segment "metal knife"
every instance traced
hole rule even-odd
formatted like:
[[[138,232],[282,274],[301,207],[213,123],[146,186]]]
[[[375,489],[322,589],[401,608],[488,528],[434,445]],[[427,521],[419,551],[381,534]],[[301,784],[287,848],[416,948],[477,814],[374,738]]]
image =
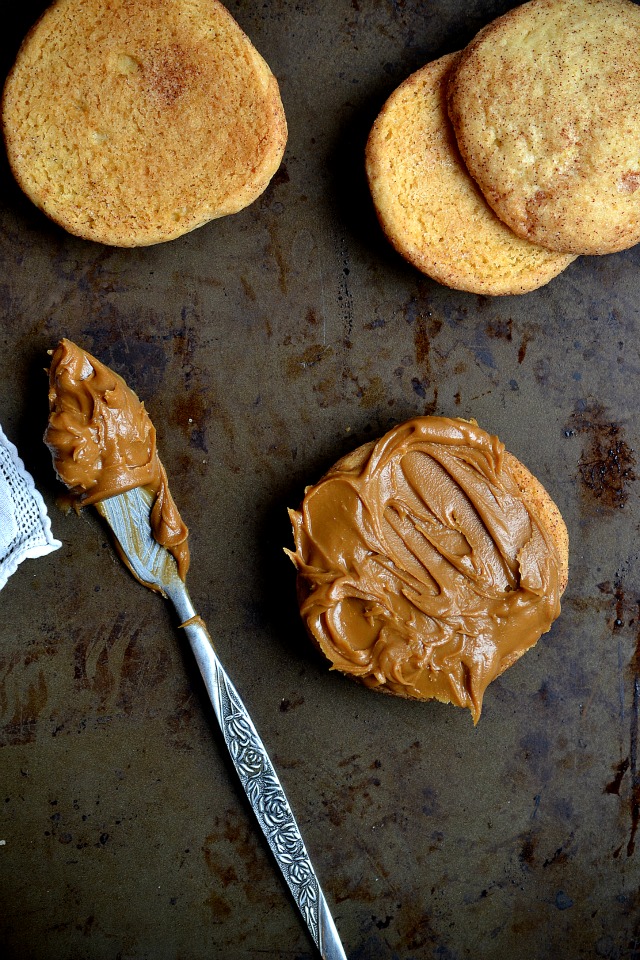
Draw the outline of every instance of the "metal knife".
[[[232,760],[259,824],[322,957],[326,960],[346,960],[346,956],[297,824],[277,775],[247,710],[215,651],[211,638],[202,619],[196,614],[184,582],[179,577],[175,560],[152,536],[150,524],[152,497],[142,486],[96,503],[96,508],[113,530],[123,559],[136,578],[145,585],[160,592],[172,602],[193,651]]]

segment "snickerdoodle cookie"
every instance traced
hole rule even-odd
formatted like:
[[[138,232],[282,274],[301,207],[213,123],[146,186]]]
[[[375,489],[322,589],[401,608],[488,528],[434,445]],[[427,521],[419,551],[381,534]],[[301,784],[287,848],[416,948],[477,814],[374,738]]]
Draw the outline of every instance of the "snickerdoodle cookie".
[[[531,0],[487,25],[465,49],[450,79],[449,108],[459,147],[468,168],[498,216],[520,236],[554,250],[579,254],[601,254],[625,249],[640,241],[640,7],[629,0]]]
[[[237,212],[259,196],[280,164],[288,132],[276,78],[237,23],[217,0],[55,0],[27,35],[5,85],[2,108],[3,129],[10,165],[20,186],[41,210],[68,231],[94,241],[125,247],[153,244],[175,238],[217,217]]]

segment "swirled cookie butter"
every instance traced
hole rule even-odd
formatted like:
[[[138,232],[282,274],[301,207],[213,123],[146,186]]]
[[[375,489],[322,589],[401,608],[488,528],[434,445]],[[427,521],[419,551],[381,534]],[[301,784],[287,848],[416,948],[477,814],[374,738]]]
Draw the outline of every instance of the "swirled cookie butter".
[[[493,437],[470,421],[424,416],[405,423],[339,461],[317,484],[307,489],[300,511],[290,511],[296,552],[287,551],[297,568],[300,611],[310,636],[335,668],[371,687],[410,698],[435,699],[468,708],[477,723],[487,685],[539,639],[557,617],[567,576],[568,536],[559,511],[539,482]]]
[[[49,396],[50,416],[44,439],[52,454],[54,467],[59,478],[66,485],[77,508],[90,505],[137,487],[144,487],[152,493],[153,501],[150,519],[153,535],[157,542],[168,549],[176,559],[180,576],[184,579],[189,565],[188,532],[170,493],[166,473],[157,453],[155,429],[141,401],[120,376],[69,340],[63,339],[53,353],[49,373]]]

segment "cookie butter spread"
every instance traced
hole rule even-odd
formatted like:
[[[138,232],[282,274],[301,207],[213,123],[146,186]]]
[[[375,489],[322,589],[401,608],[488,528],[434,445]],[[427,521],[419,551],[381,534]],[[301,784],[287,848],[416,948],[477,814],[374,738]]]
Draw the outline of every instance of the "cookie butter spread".
[[[184,579],[189,565],[188,532],[170,493],[166,473],[157,454],[155,429],[142,403],[120,376],[69,340],[63,339],[51,356],[49,394],[50,416],[44,439],[52,454],[55,469],[62,482],[66,484],[77,507],[93,504],[133,488],[144,487],[154,496],[150,519],[154,539],[171,552],[176,560],[180,576]]]
[[[566,544],[566,530],[557,509],[539,483],[504,448],[502,443],[470,421],[424,416],[402,424],[374,444],[367,444],[342,460],[317,484],[307,489],[300,511],[291,511],[296,553],[288,552],[297,567],[301,615],[312,638],[335,668],[358,678],[368,686],[409,697],[440,700],[469,708],[477,723],[486,686],[546,632],[560,611],[560,596],[566,582],[561,553]],[[534,502],[547,501],[564,533],[565,541],[541,518],[545,512],[526,502],[528,480]]]

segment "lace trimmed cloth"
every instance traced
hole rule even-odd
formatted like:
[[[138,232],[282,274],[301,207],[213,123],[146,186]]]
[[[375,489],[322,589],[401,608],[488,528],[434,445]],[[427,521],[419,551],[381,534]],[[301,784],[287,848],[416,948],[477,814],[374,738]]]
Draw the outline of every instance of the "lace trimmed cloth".
[[[9,577],[13,574],[24,559],[43,556],[61,547],[61,543],[53,537],[45,504],[30,475],[25,468],[16,448],[8,439],[0,426],[0,590],[4,587]]]

